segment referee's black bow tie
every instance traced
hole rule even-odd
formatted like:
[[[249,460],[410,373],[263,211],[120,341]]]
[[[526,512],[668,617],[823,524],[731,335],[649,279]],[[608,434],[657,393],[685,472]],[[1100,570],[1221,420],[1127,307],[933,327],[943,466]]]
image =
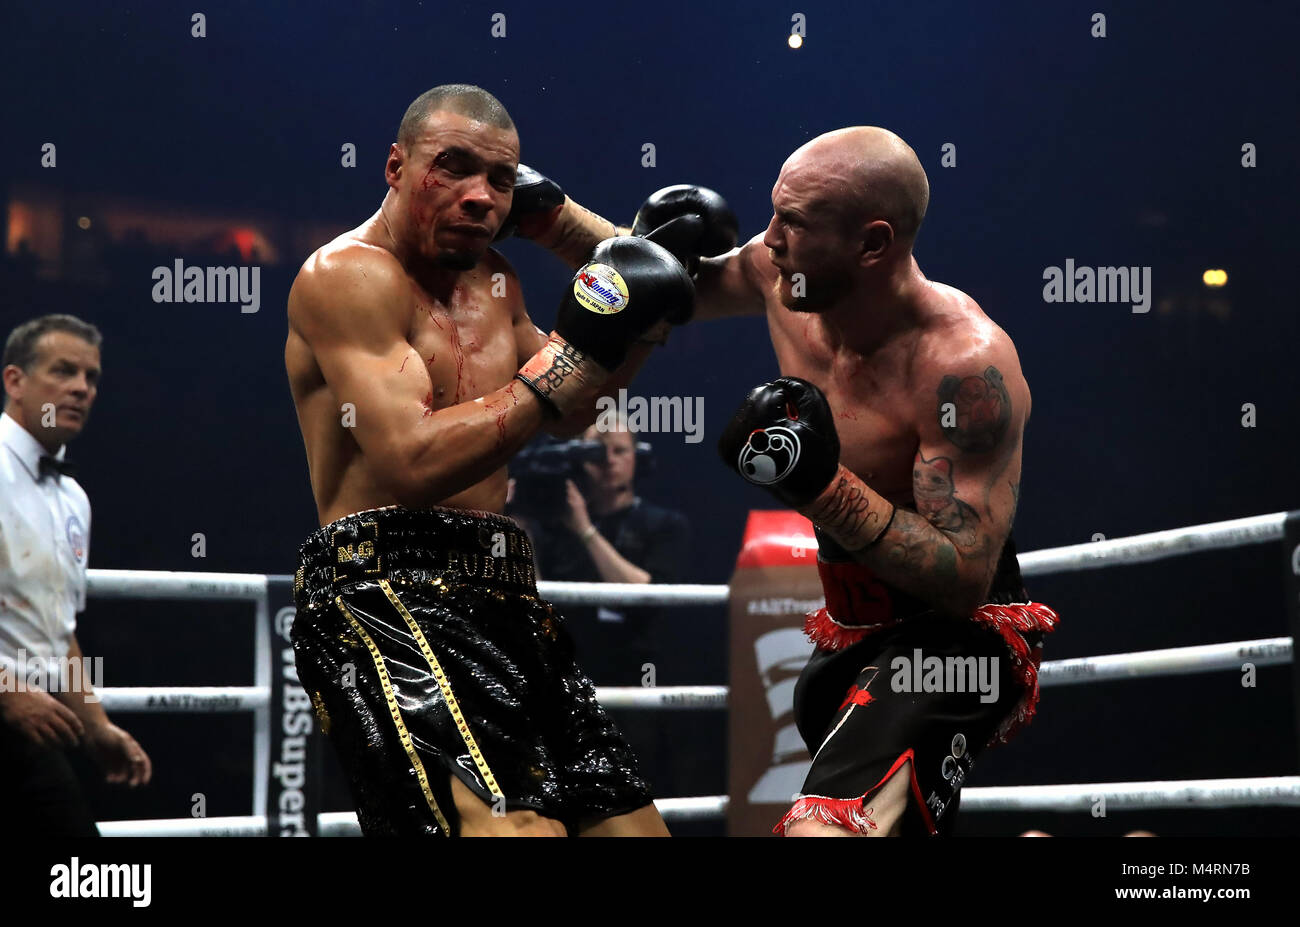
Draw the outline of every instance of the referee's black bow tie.
[[[38,481],[42,480],[51,475],[75,477],[76,467],[68,461],[46,455],[39,458],[39,474]]]

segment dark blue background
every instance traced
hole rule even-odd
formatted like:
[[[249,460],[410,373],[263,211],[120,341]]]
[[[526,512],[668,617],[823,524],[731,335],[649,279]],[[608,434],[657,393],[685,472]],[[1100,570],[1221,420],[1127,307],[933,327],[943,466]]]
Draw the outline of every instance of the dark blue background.
[[[768,222],[770,187],[785,156],[813,135],[848,124],[883,124],[908,139],[929,171],[933,199],[916,251],[926,275],[968,291],[1015,340],[1034,397],[1017,534],[1022,551],[1297,507],[1297,301],[1294,284],[1297,131],[1294,38],[1300,18],[1292,4],[1124,3],[1107,10],[1108,37],[1090,37],[1091,3],[796,4],[809,29],[803,49],[786,47],[792,9],[764,4],[352,3],[326,8],[269,3],[205,4],[208,38],[190,38],[189,10],[166,4],[48,4],[3,14],[3,176],[9,188],[35,183],[68,196],[108,193],[195,210],[258,209],[294,222],[353,227],[379,205],[385,152],[408,101],[439,82],[476,82],[500,96],[519,126],[524,160],[557,179],[582,204],[624,223],[654,188],[687,180],[722,190],[751,236]],[[315,525],[304,458],[283,371],[284,299],[303,252],[262,270],[263,310],[244,316],[234,306],[153,304],[148,258],[120,255],[104,284],[8,282],[1,303],[4,329],[42,311],[71,311],[103,328],[105,379],[92,424],[72,448],[94,506],[92,567],[291,572],[298,543]],[[1298,759],[1288,668],[1261,670],[1258,689],[1242,689],[1237,673],[1048,690],[1039,720],[1018,742],[981,760],[972,785],[1291,774]],[[1056,658],[1284,634],[1281,551],[1275,545],[1030,583],[1064,618],[1048,652]],[[731,571],[746,510],[768,504],[714,461],[713,443],[740,396],[776,371],[764,325],[748,319],[681,330],[635,384],[640,395],[704,396],[707,432],[702,445],[655,437],[660,464],[644,494],[694,514],[696,580],[722,583]],[[79,630],[86,653],[105,656],[107,684],[251,684],[251,621],[236,607],[93,602]],[[209,795],[208,814],[247,814],[248,718],[119,716],[153,754],[158,780],[147,792],[94,791],[100,818],[187,816],[192,792]],[[1294,832],[1293,810],[1024,818],[967,814],[962,833],[1006,833],[1035,822],[1064,833],[1111,833],[1142,824],[1167,833]],[[1085,265],[1152,265],[1155,304],[1145,316],[1120,305],[1044,304],[1042,269],[1069,259]],[[666,619],[660,684],[725,681],[724,618],[720,610],[691,610]],[[725,790],[722,717],[677,716],[682,756],[661,778],[660,794],[715,794]],[[504,247],[522,276],[535,322],[547,328],[567,270],[527,242]],[[1226,267],[1230,285],[1211,296],[1199,282],[1203,268]],[[58,143],[58,168],[38,166],[43,142]],[[207,560],[190,558],[192,533],[207,534]],[[492,12],[507,14],[507,38],[490,38]],[[341,168],[339,147],[356,143],[358,168]],[[1242,143],[1258,146],[1258,168],[1240,166]],[[658,167],[641,168],[642,143],[656,144]],[[957,167],[940,167],[940,146],[957,145]],[[1242,428],[1242,405],[1257,405],[1258,427]]]

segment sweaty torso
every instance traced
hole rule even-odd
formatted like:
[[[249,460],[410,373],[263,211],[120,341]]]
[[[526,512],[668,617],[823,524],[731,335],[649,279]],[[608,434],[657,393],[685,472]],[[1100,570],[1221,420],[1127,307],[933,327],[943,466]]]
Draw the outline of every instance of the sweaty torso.
[[[943,357],[945,343],[959,349],[983,326],[992,324],[969,296],[942,284],[928,283],[917,296],[926,301],[919,316],[927,321],[922,326],[895,335],[867,356],[835,344],[819,314],[789,311],[775,293],[776,273],[758,262],[764,284],[766,316],[781,375],[803,378],[819,387],[828,398],[841,446],[841,463],[893,503],[914,510],[913,485],[914,460],[920,444],[920,416],[937,413],[938,399],[935,391],[945,372],[936,359]]]
[[[408,273],[410,303],[401,310],[408,321],[407,340],[417,353],[428,382],[424,414],[481,397],[509,383],[518,369],[518,351],[513,323],[516,296],[502,298],[501,276],[497,278],[497,296],[493,296],[493,273],[509,271],[503,259],[492,252],[474,269],[463,273],[447,298],[437,298]],[[308,459],[312,487],[322,525],[353,512],[397,504],[397,500],[373,477],[364,454],[346,426],[346,398],[334,395],[306,341],[290,325],[286,364]],[[439,502],[443,506],[498,512],[504,509],[507,479],[504,466],[484,480]],[[318,256],[329,256],[330,251],[368,244],[365,225],[324,246],[304,265],[306,274]],[[409,357],[403,362],[404,372],[416,361]]]

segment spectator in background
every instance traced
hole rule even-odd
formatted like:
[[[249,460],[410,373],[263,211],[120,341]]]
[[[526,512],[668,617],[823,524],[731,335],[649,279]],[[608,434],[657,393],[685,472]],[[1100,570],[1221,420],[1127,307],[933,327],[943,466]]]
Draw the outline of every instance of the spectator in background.
[[[536,520],[510,512],[532,535],[540,580],[630,583],[680,583],[688,555],[689,525],[684,514],[645,502],[635,492],[637,457],[635,435],[621,419],[616,430],[601,430],[598,424],[588,429],[583,439],[603,443],[607,452],[603,463],[583,463],[582,486],[567,480],[566,516],[558,522]],[[662,653],[655,628],[660,609],[649,607],[566,607],[566,626],[577,643],[581,664],[598,686],[641,685],[647,664],[658,664]]]
[[[539,580],[632,583],[681,583],[689,554],[690,526],[684,514],[648,503],[636,495],[637,441],[622,418],[615,429],[605,430],[594,424],[582,437],[605,445],[604,461],[583,463],[578,481],[567,480],[564,513],[560,518],[530,518],[513,506],[509,512],[532,536]],[[662,685],[676,645],[665,628],[663,610],[655,607],[565,606],[565,626],[574,640],[580,664],[598,686]],[[670,795],[690,790],[691,762],[673,736],[671,714],[635,709],[611,710],[617,725],[636,752],[657,794]]]
[[[100,372],[100,334],[96,328],[70,315],[47,315],[18,326],[8,336],[3,355],[4,411],[0,418],[0,808],[9,833],[47,837],[98,836],[96,825],[65,751],[81,744],[106,772],[108,781],[139,785],[149,782],[152,767],[148,756],[131,735],[110,722],[92,687],[93,678],[75,635],[76,613],[85,607],[91,505],[65,459],[65,444],[81,432],[95,399]]]

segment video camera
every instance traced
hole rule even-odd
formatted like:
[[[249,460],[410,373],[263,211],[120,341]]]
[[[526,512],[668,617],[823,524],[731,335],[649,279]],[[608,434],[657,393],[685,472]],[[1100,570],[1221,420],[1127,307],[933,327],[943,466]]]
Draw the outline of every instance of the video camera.
[[[606,446],[602,442],[577,439],[562,441],[550,439],[532,443],[518,452],[510,463],[510,472],[515,481],[512,506],[521,515],[534,519],[563,517],[567,510],[565,481],[572,480],[581,489],[584,485],[583,463],[603,463],[606,458]],[[638,468],[649,461],[652,446],[645,442],[635,442]]]

